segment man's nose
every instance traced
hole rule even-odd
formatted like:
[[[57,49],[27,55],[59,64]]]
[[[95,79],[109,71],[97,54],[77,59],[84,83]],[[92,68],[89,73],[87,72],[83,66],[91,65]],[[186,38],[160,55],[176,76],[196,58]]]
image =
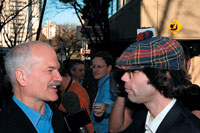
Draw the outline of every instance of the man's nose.
[[[58,71],[56,71],[54,77],[54,78],[56,81],[60,81],[61,82],[62,81],[62,77]]]
[[[126,74],[125,72],[121,78],[121,80],[125,82],[126,81],[130,78],[127,77],[129,77],[127,71]]]

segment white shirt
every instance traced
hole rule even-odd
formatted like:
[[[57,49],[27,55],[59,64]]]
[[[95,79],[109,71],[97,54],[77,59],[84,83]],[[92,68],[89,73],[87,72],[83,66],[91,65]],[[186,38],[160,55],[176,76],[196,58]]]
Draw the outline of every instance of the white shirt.
[[[171,108],[172,108],[176,101],[177,100],[173,98],[172,100],[160,113],[152,120],[150,116],[150,112],[148,111],[146,120],[145,125],[145,131],[146,129],[145,133],[155,133],[158,128],[160,124],[167,114]]]

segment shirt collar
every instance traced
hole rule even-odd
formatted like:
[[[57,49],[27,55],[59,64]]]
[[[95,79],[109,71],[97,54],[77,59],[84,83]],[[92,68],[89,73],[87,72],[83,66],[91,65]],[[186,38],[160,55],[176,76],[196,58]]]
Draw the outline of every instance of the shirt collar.
[[[45,114],[43,115],[29,107],[20,101],[14,96],[13,95],[13,99],[15,103],[19,106],[29,119],[32,123],[34,126],[35,127],[36,127],[39,121],[42,117],[46,117],[44,118],[48,119],[52,120],[53,113],[50,108],[48,104],[45,104]]]
[[[150,116],[150,112],[148,111],[146,120],[145,124],[145,128],[146,130],[150,130],[150,132],[148,133],[155,133],[162,121],[165,117],[171,108],[172,108],[176,101],[177,100],[173,98],[172,100],[160,113],[152,120]]]

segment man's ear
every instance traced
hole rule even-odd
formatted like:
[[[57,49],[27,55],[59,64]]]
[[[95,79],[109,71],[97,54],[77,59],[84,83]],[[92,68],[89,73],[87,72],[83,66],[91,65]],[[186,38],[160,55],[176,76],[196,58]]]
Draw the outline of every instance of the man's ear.
[[[167,79],[171,78],[171,75],[169,71],[166,72]]]
[[[16,69],[15,72],[15,76],[16,80],[21,86],[25,86],[26,84],[27,78],[27,74],[24,70],[20,69]]]
[[[108,68],[108,69],[110,73],[112,69],[112,65],[109,65]]]
[[[191,59],[189,59],[187,63],[187,67],[186,65],[187,69],[186,67],[187,71],[189,71],[191,64]]]
[[[70,72],[73,76],[74,70],[73,69],[70,69]]]

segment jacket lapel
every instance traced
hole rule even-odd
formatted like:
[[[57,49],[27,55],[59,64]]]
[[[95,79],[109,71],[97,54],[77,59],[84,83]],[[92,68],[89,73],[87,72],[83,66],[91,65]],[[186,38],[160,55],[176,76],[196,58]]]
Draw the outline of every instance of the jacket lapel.
[[[169,131],[174,124],[175,124],[177,120],[180,115],[182,109],[179,102],[177,101],[171,109],[167,114],[161,123],[156,132],[157,133],[165,133],[169,132]]]

